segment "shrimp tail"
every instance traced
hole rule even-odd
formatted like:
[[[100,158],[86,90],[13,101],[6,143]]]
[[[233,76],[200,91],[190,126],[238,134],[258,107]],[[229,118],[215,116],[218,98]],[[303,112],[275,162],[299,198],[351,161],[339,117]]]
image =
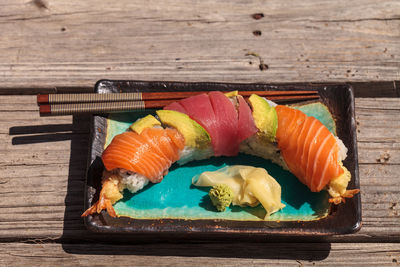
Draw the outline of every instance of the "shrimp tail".
[[[103,209],[107,210],[108,214],[112,217],[117,217],[116,213],[109,199],[103,199],[98,201],[84,212],[81,216],[81,217],[85,217],[96,213],[100,213]]]
[[[99,202],[98,200],[97,202],[85,211],[81,216],[81,217],[85,217],[89,215],[93,214],[97,212],[97,206]]]
[[[100,194],[99,200],[84,212],[80,217],[85,217],[92,214],[99,213],[103,210],[107,210],[108,214],[112,217],[118,217],[112,205],[124,196],[120,193],[123,189],[120,184],[121,180],[121,177],[117,175],[112,175],[108,176],[109,174],[105,172],[103,179],[103,185]]]
[[[359,193],[360,190],[358,189],[354,189],[352,190],[346,190],[344,194],[336,197],[333,197],[329,199],[329,203],[333,203],[333,204],[337,205],[341,203],[345,203],[346,202],[346,198],[352,198],[355,194]]]

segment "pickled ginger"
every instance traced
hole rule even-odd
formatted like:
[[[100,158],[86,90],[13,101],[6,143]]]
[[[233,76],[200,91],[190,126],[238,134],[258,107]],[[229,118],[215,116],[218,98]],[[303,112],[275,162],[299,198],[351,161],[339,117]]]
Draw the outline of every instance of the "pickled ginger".
[[[193,185],[203,187],[210,187],[220,185],[222,184],[230,187],[233,193],[233,199],[232,204],[244,207],[245,206],[249,206],[253,207],[261,204],[266,211],[266,215],[265,218],[285,207],[285,206],[281,201],[281,187],[277,181],[264,169],[250,166],[240,165],[234,165],[225,167],[216,171],[203,172],[202,174],[194,177],[192,181]]]

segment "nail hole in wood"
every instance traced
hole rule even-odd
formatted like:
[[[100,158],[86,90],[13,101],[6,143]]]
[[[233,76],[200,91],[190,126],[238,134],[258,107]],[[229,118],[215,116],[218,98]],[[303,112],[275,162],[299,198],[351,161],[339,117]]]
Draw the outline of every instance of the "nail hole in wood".
[[[254,13],[256,14],[252,14],[252,18],[256,20],[258,20],[264,17],[264,14],[262,13]]]

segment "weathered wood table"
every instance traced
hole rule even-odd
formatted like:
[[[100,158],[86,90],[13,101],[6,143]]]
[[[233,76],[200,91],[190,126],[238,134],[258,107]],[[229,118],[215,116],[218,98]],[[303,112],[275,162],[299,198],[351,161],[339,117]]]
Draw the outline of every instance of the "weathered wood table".
[[[157,1],[54,1],[2,0],[0,7],[0,265],[159,265],[271,265],[367,265],[400,264],[400,97],[400,2],[367,0],[345,1],[209,1],[177,0]],[[289,242],[270,240],[263,242],[182,242],[149,240],[122,245],[87,232],[80,216],[83,210],[85,175],[89,137],[89,116],[39,117],[34,94],[41,92],[80,92],[93,90],[94,82],[104,78],[118,79],[281,83],[294,82],[351,82],[356,92],[356,111],[363,218],[363,227],[357,234],[330,237],[323,240],[300,243],[296,238]]]

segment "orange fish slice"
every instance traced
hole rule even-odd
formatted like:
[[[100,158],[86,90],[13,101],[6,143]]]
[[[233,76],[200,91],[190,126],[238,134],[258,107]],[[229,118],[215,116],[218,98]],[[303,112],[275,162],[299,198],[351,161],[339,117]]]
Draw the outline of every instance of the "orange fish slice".
[[[339,147],[333,134],[319,121],[313,117],[308,117],[301,111],[285,106],[278,105],[276,109],[278,117],[278,127],[276,137],[278,146],[289,169],[300,181],[309,187],[312,192],[319,192],[328,184],[330,180],[338,176],[344,172],[339,163],[338,159]]]

